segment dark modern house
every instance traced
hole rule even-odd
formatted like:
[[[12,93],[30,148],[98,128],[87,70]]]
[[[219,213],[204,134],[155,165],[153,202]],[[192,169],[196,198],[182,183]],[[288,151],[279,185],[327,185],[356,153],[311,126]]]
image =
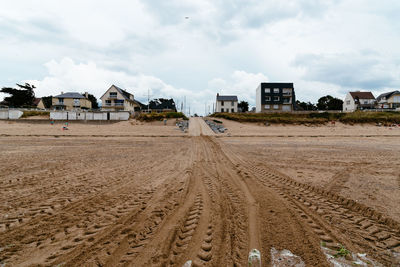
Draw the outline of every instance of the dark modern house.
[[[295,110],[295,95],[293,83],[261,83],[256,90],[256,112],[274,112],[272,111],[289,112]]]

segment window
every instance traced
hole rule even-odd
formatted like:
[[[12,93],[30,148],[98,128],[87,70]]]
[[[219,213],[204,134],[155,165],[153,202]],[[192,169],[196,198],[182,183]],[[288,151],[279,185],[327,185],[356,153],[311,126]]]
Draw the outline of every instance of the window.
[[[274,96],[273,99],[273,101],[279,101],[280,97],[279,99],[279,96]]]
[[[110,98],[117,98],[117,92],[110,92]]]
[[[80,100],[78,99],[73,99],[73,105],[76,106],[80,106]]]
[[[265,109],[270,109],[270,105],[265,105]]]
[[[346,105],[350,105],[350,100],[347,100],[346,103]]]
[[[274,93],[279,93],[279,88],[274,88]]]
[[[115,100],[115,105],[118,106],[123,106],[124,104],[124,100]]]
[[[221,106],[224,106],[224,101],[221,101]]]
[[[232,101],[231,104],[231,106],[234,106],[234,101]]]
[[[279,105],[275,105],[272,107],[276,110],[279,109]]]
[[[110,106],[111,104],[111,100],[106,100],[105,102],[106,106]]]
[[[224,112],[224,108],[221,108],[221,112]]]
[[[284,97],[283,99],[283,103],[286,103],[287,104],[291,102],[291,98],[287,97]]]
[[[232,114],[234,111],[233,107],[231,110]]]
[[[59,103],[60,104],[64,104],[64,98],[60,98],[58,99]]]
[[[282,94],[285,95],[290,96],[291,94],[291,89],[285,88],[283,89],[282,90]]]
[[[265,90],[265,93],[270,93],[272,91],[270,90],[272,89],[268,88],[263,89]]]
[[[265,99],[265,101],[271,101],[271,97],[270,96],[266,96]]]
[[[364,100],[364,104],[368,104],[368,100]]]

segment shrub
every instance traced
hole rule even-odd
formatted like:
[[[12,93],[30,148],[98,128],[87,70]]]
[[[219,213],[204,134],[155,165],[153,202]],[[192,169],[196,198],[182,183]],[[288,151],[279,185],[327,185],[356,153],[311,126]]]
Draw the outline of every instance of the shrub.
[[[212,115],[213,117],[220,118],[242,122],[251,122],[291,124],[322,124],[336,120],[346,124],[363,123],[400,123],[400,112],[366,112],[359,111],[351,113],[334,113],[322,112],[324,113],[313,112],[304,114],[292,113],[220,113],[216,113]]]
[[[137,119],[143,121],[148,121],[146,122],[161,120],[168,118],[181,118],[185,120],[189,120],[188,119],[182,112],[165,112],[161,113],[148,113],[150,114],[143,113],[138,116]]]
[[[21,117],[21,118],[25,118],[33,116],[50,116],[50,112],[48,111],[23,111],[23,113]]]

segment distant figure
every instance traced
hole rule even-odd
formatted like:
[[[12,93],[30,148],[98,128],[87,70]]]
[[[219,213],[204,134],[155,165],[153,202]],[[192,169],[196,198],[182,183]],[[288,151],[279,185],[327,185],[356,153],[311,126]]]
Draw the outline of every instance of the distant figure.
[[[164,125],[167,125],[167,119],[164,119],[163,123],[164,121]]]

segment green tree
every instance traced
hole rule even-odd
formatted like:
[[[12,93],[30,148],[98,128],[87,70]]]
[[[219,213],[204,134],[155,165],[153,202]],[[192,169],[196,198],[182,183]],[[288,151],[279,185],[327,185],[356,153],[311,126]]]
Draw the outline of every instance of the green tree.
[[[343,101],[337,98],[335,98],[329,95],[325,96],[324,96],[319,99],[317,105],[318,110],[340,110],[342,109]]]
[[[18,89],[17,89],[9,87],[3,87],[0,91],[0,92],[5,93],[11,95],[9,96],[4,98],[4,101],[8,106],[13,107],[17,107],[32,106],[35,96],[34,89],[37,88],[33,85],[28,84],[30,83],[25,83],[25,85],[17,84],[16,85],[20,88]]]
[[[97,109],[99,108],[98,104],[97,99],[94,95],[90,94],[88,94],[88,99],[91,101],[92,105],[92,109]]]
[[[242,101],[238,103],[238,108],[240,108],[242,112],[247,112],[249,109],[249,103],[245,101]]]
[[[42,97],[42,101],[46,109],[47,109],[51,108],[52,104],[52,96],[45,96],[47,97]]]
[[[313,103],[309,102],[300,102],[298,99],[296,102],[296,106],[297,106],[299,110],[316,110],[317,108]]]

